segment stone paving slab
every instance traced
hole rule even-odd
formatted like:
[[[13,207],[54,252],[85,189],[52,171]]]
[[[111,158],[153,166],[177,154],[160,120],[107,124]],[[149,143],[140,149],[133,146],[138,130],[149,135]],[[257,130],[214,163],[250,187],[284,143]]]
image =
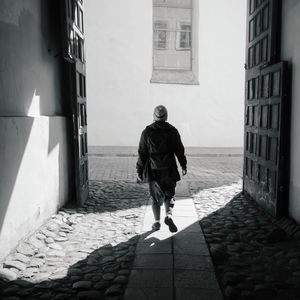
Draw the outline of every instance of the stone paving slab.
[[[176,300],[223,300],[223,297],[221,291],[217,290],[211,290],[196,288],[192,288],[188,287],[190,288],[176,288]]]
[[[181,197],[190,197],[190,192],[189,187],[187,183],[187,181],[180,181],[177,183],[176,190],[176,198]]]
[[[193,231],[186,230],[190,228],[189,227],[184,229],[184,231],[181,231],[175,235],[174,236],[173,238],[176,242],[181,243],[186,243],[188,247],[188,245],[189,241],[193,241],[194,240],[199,244],[203,243],[205,244],[206,242],[203,234],[198,222],[196,222],[190,225],[193,227],[197,228],[197,231],[193,232]],[[174,218],[176,223],[177,225],[177,219]]]
[[[164,254],[171,254],[172,252],[172,248],[171,239],[166,239],[168,240],[158,241],[144,241],[139,242],[136,248],[136,255],[143,254],[151,254],[155,253]]]
[[[205,243],[202,242],[197,239],[192,240],[184,239],[179,239],[178,240],[176,236],[174,236],[174,253],[189,255],[203,255],[210,256],[208,249]]]
[[[174,269],[189,270],[213,270],[213,265],[210,256],[204,255],[200,255],[197,253],[196,255],[186,254],[181,254],[175,253],[174,256]]]
[[[188,217],[176,217],[176,226],[177,226],[179,231],[183,231],[187,233],[187,232],[194,233],[199,233],[200,236],[202,232],[200,227],[199,224],[198,222],[197,224],[197,220],[193,219],[194,223],[192,223],[188,226],[187,227],[186,220],[190,218]]]
[[[134,269],[168,269],[168,270],[173,268],[173,256],[170,252],[170,254],[162,253],[164,254],[158,253],[146,254],[136,253],[136,257],[134,261],[133,268]]]
[[[192,198],[178,198],[174,208],[174,220],[179,230],[175,233],[170,233],[167,226],[163,222],[160,230],[152,232],[148,232],[153,222],[153,215],[150,201],[146,210],[142,232],[146,233],[139,240],[135,258],[129,279],[127,291],[125,291],[125,300],[138,299],[157,299],[157,294],[153,293],[145,295],[149,290],[143,289],[151,287],[156,291],[162,288],[171,288],[172,292],[175,291],[176,299],[190,299],[188,298],[183,298],[183,289],[188,288],[192,290],[184,296],[189,296],[194,297],[196,292],[204,293],[209,292],[205,296],[207,300],[212,295],[217,295],[217,300],[221,294],[207,246],[197,218],[194,204]],[[162,220],[164,217],[165,211],[162,207]]]
[[[173,295],[173,288],[157,288],[150,287],[152,288],[138,287],[133,287],[135,288],[128,287],[126,290],[123,300],[150,300],[154,299],[159,300],[174,300]]]
[[[172,277],[173,279],[173,274],[172,269],[134,269],[131,271],[130,278],[128,283],[128,287],[131,288],[135,287],[139,288],[143,287],[162,288],[166,288],[167,287],[172,288],[173,286]]]
[[[213,290],[219,290],[219,288],[215,274],[213,270],[209,271],[197,270],[175,270],[174,273],[174,286],[176,287],[195,288],[199,288]]]

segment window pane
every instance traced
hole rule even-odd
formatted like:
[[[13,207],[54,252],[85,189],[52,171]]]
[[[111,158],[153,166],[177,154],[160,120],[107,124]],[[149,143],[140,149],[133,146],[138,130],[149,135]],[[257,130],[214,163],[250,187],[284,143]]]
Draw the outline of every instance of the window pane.
[[[174,83],[184,83],[191,82],[192,84],[196,83],[196,77],[193,73],[192,66],[196,66],[197,62],[197,58],[193,60],[192,57],[192,38],[198,36],[190,31],[192,31],[192,24],[193,8],[191,0],[153,0],[153,70],[151,82]]]
[[[157,29],[167,29],[167,24],[162,22],[157,22],[154,24],[154,28]]]
[[[191,25],[181,25],[181,30],[186,31],[191,31]]]
[[[83,12],[80,8],[79,10],[79,28],[82,33],[83,33]]]
[[[75,18],[74,22],[75,20],[75,25],[78,26],[78,5],[75,1],[75,6],[74,13],[75,11],[74,20]]]
[[[180,24],[179,28],[177,32],[177,49],[190,49],[191,47],[191,25],[189,24]]]
[[[191,46],[191,32],[181,32],[180,35],[180,48],[190,48]]]
[[[69,26],[69,34],[68,47],[68,51],[70,56],[74,54],[75,53],[74,46],[74,31],[72,27],[73,26]]]
[[[167,23],[163,22],[155,22],[154,27],[154,35],[153,33],[154,41],[154,47],[157,49],[167,49]]]

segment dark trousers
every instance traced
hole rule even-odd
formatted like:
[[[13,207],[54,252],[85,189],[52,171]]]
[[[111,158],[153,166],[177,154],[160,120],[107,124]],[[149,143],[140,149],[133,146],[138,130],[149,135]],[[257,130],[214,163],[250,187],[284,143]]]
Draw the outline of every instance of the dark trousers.
[[[160,220],[160,206],[161,206],[163,202],[165,206],[166,215],[172,215],[172,211],[174,206],[175,201],[174,197],[175,193],[176,182],[172,182],[167,184],[162,184],[158,182],[156,182],[158,185],[155,184],[155,182],[150,182],[149,185],[149,189],[152,199],[152,208],[155,220],[157,221]]]

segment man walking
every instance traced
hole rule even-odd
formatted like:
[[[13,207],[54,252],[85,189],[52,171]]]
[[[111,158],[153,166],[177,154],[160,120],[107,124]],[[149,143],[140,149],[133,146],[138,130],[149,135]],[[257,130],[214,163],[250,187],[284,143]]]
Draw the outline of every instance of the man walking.
[[[175,201],[174,197],[175,193],[176,182],[180,180],[180,176],[177,167],[175,156],[176,155],[182,169],[182,176],[186,175],[187,171],[187,162],[183,145],[179,134],[176,128],[167,122],[168,113],[166,108],[162,105],[155,107],[153,116],[154,122],[143,130],[140,140],[138,152],[139,155],[136,167],[138,175],[138,182],[149,182],[149,189],[152,199],[152,208],[155,220],[152,226],[152,230],[159,230],[161,225],[160,222],[160,207],[164,202],[166,213],[165,222],[171,232],[176,232],[177,228],[172,218],[172,212]]]

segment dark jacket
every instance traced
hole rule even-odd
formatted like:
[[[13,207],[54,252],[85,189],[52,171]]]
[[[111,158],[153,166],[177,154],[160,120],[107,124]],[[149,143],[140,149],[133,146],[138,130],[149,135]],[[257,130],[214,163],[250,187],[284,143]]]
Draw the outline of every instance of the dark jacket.
[[[136,166],[139,177],[142,178],[144,182],[148,182],[154,179],[163,184],[167,184],[179,181],[180,177],[177,167],[175,156],[175,154],[183,170],[187,168],[187,161],[185,155],[185,151],[179,134],[176,128],[167,122],[161,121],[153,123],[145,128],[142,133],[139,144],[138,153],[139,157]],[[160,149],[158,145],[154,154],[153,147],[151,147],[151,143],[153,143],[153,136],[157,136],[164,137],[165,141]]]

